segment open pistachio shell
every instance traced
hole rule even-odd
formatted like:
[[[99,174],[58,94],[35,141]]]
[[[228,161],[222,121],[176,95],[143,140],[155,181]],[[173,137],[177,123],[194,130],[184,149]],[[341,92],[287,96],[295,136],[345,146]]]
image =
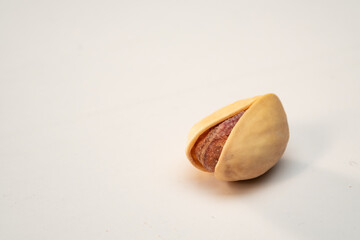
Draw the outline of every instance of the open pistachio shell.
[[[278,97],[271,93],[255,97],[237,101],[217,111],[195,124],[189,132],[186,150],[186,154],[191,163],[196,167],[204,171],[208,171],[197,158],[193,151],[194,146],[201,135],[213,127],[222,122],[243,111],[245,112],[234,126],[223,147],[214,170],[215,177],[221,180],[230,181],[244,180],[254,178],[263,174],[275,165],[283,154],[287,145],[289,137],[289,131],[286,114]]]

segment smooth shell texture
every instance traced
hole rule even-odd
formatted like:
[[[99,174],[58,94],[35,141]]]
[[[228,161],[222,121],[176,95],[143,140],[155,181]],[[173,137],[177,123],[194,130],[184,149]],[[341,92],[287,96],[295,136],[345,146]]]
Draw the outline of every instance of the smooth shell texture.
[[[227,140],[220,156],[214,172],[216,178],[227,181],[234,181],[254,178],[261,175],[275,165],[282,155],[285,150],[289,137],[289,130],[286,115],[281,102],[275,94],[268,94],[238,101],[223,108],[210,115],[194,125],[189,134],[186,152],[187,156],[193,165],[201,170],[206,171],[206,169],[192,156],[191,151],[199,136],[204,132],[217,124],[234,115],[244,110],[247,110],[234,127]]]

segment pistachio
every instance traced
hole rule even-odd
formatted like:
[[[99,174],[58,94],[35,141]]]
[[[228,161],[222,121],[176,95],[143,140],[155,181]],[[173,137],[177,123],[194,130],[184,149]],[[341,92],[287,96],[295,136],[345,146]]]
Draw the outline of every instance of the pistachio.
[[[289,137],[289,131],[286,114],[278,97],[274,94],[266,94],[259,96],[237,101],[213,113],[194,125],[190,131],[186,150],[186,154],[191,163],[196,167],[207,172],[214,172],[215,177],[221,180],[230,181],[244,180],[254,178],[263,174],[273,167],[279,160],[285,151]]]

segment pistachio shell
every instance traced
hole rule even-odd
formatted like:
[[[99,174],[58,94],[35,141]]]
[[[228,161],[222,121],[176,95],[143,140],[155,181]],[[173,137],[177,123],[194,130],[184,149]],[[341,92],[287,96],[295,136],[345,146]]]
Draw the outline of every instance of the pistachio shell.
[[[286,114],[278,97],[272,93],[237,101],[213,113],[194,125],[190,131],[186,149],[186,154],[191,163],[196,167],[204,171],[207,171],[191,152],[198,138],[206,131],[218,124],[244,110],[246,110],[244,114],[236,124],[232,130],[223,148],[214,172],[216,178],[227,181],[233,181],[249,179],[257,177],[263,174],[276,164],[284,152],[289,138],[289,131]]]

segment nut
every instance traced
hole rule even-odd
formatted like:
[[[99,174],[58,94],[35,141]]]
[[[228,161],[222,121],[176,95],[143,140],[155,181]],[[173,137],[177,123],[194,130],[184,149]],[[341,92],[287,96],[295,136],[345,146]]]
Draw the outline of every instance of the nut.
[[[265,173],[277,163],[285,151],[289,137],[289,131],[286,114],[278,97],[272,93],[237,101],[213,113],[194,125],[190,131],[186,150],[186,154],[188,158],[193,165],[201,170],[208,172],[214,172],[215,177],[221,180],[232,181],[251,179],[259,176]]]

